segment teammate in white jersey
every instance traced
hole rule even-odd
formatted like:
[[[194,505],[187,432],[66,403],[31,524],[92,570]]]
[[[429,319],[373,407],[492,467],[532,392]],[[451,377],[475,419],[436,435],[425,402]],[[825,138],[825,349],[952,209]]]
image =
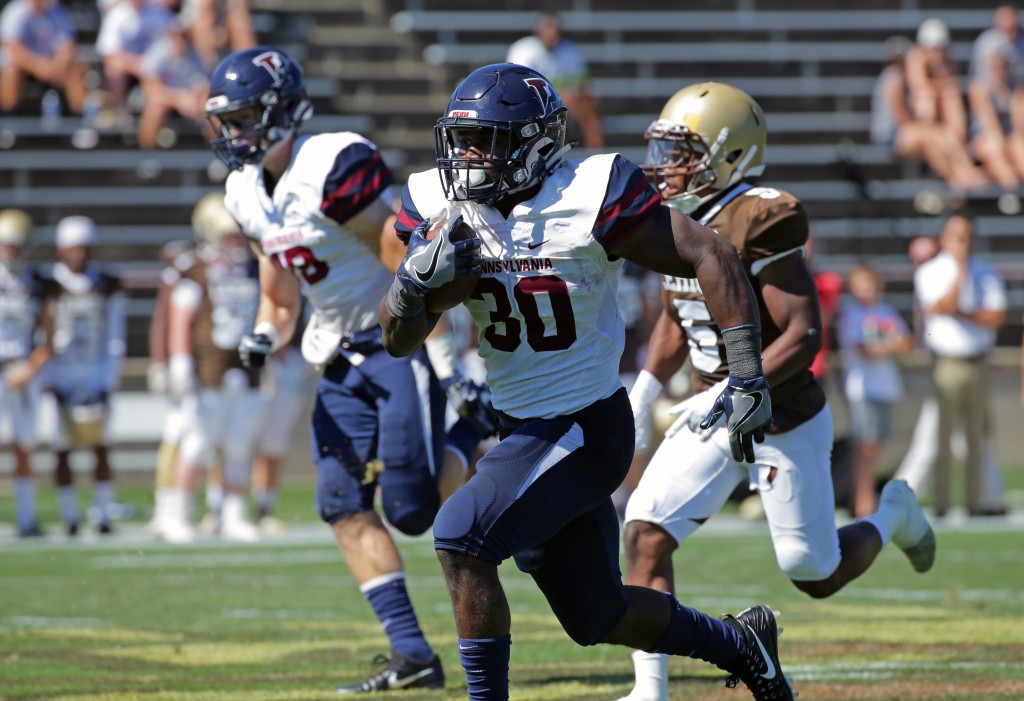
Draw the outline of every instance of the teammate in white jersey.
[[[668,206],[691,215],[712,228],[739,253],[761,309],[764,368],[770,383],[774,420],[763,444],[754,447],[754,460],[748,465],[730,455],[726,428],[701,431],[698,425],[718,396],[730,371],[719,330],[698,280],[664,276],[662,313],[650,341],[644,368],[630,393],[639,445],[649,442],[650,404],[689,355],[696,394],[674,409],[681,417],[658,448],[625,509],[626,582],[665,591],[674,590],[672,554],[685,539],[719,511],[739,483],[746,482],[760,494],[779,566],[800,590],[817,599],[830,596],[867,570],[889,539],[904,548],[918,572],[929,569],[934,558],[934,536],[910,489],[902,481],[886,484],[878,514],[836,530],[831,472],[832,419],[824,394],[809,369],[821,345],[822,330],[816,290],[801,251],[809,235],[807,215],[801,203],[785,191],[759,185],[757,178],[765,169],[766,121],[760,106],[746,93],[728,84],[704,82],[677,91],[647,131],[648,151],[644,167]],[[624,701],[667,701],[668,656],[635,651],[636,684]]]
[[[394,359],[383,351],[375,306],[388,287],[403,250],[393,234],[390,187],[394,178],[373,143],[353,132],[300,135],[297,130],[311,112],[300,65],[285,53],[267,46],[232,53],[214,70],[206,110],[221,137],[211,142],[212,149],[233,171],[227,181],[226,205],[258,249],[261,299],[255,327],[238,348],[248,366],[261,366],[269,355],[292,339],[304,297],[313,312],[301,339],[305,360],[324,369],[312,418],[312,453],[318,469],[317,510],[331,528],[351,571],[390,638],[392,655],[387,668],[358,684],[338,688],[340,693],[364,693],[397,688],[440,688],[444,681],[442,665],[422,634],[406,590],[403,566],[394,541],[372,505],[378,483],[385,517],[404,534],[420,534],[431,526],[439,504],[438,479],[444,452],[444,395],[423,351],[410,358]]]
[[[23,251],[31,236],[32,224],[30,217],[21,210],[10,209],[0,212],[0,419],[5,415],[9,418],[11,434],[11,448],[15,461],[13,482],[16,507],[16,524],[20,538],[42,535],[35,513],[35,483],[30,464],[31,453],[35,446],[36,413],[40,389],[38,372],[50,355],[47,345],[36,343],[35,334],[41,327],[40,301],[43,283],[36,271],[22,262]]]
[[[722,621],[680,604],[672,595],[622,584],[618,563],[618,520],[610,497],[625,476],[634,453],[631,410],[618,373],[625,328],[616,303],[617,274],[624,258],[663,274],[698,278],[707,292],[708,304],[723,327],[732,374],[707,421],[725,414],[737,456],[749,456],[771,421],[770,397],[761,368],[757,305],[735,250],[710,230],[665,207],[638,167],[615,153],[569,161],[565,135],[566,111],[551,82],[535,71],[512,63],[478,68],[457,87],[435,130],[437,169],[413,175],[405,189],[397,227],[408,240],[408,251],[379,310],[386,349],[397,356],[415,353],[438,317],[426,308],[426,294],[456,278],[480,271],[479,284],[465,303],[480,330],[480,346],[504,439],[477,463],[477,473],[442,506],[434,525],[435,544],[453,603],[470,699],[507,701],[512,617],[498,575],[498,564],[511,557],[534,578],[566,632],[579,645],[610,643],[704,659],[731,673],[732,683],[745,682],[757,699],[793,699],[777,655],[777,626],[770,608],[758,606]],[[461,219],[471,224],[480,237],[452,242],[449,233]],[[423,235],[438,214],[448,217],[443,229],[429,242]]]

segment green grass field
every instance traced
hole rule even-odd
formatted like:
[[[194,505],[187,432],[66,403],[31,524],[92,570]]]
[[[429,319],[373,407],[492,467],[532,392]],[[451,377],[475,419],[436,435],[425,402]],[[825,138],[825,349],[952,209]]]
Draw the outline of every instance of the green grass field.
[[[146,494],[141,486],[121,489],[121,499],[139,504],[141,517],[103,541],[88,530],[75,542],[56,534],[28,542],[0,535],[0,698],[93,701],[243,701],[333,698],[334,684],[359,680],[372,671],[373,656],[386,651],[385,638],[345,569],[325,527],[309,521],[309,488],[299,485],[286,492],[281,511],[293,524],[289,535],[253,546],[227,546],[212,539],[182,548],[148,541],[142,530]],[[690,540],[676,557],[680,600],[712,613],[735,612],[752,603],[767,602],[782,613],[782,663],[803,699],[1024,700],[1024,541],[1020,519],[939,526],[939,558],[932,573],[915,575],[899,551],[890,547],[866,575],[831,600],[814,601],[797,592],[777,569],[765,527],[728,516]],[[633,670],[627,649],[608,647],[579,649],[563,634],[530,580],[509,564],[502,569],[513,609],[512,700],[615,700],[629,691]],[[427,634],[445,663],[449,687],[443,692],[398,691],[386,697],[413,700],[466,698],[449,605],[429,539],[401,540],[415,604]],[[703,663],[680,659],[671,663],[670,699],[749,699],[746,691],[725,689],[723,674]],[[10,523],[10,497],[0,496],[0,519]],[[53,521],[55,513],[43,508],[44,519]]]

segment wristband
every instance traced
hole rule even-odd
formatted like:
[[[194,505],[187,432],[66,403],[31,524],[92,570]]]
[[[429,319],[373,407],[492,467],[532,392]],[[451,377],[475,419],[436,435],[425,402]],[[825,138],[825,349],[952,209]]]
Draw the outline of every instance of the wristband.
[[[651,373],[646,370],[641,370],[630,392],[630,396],[635,398],[647,405],[651,404],[658,396],[664,385]]]
[[[721,330],[721,334],[724,342],[729,373],[732,377],[747,378],[763,375],[761,359],[761,330],[759,326],[752,324],[746,324]]]
[[[426,303],[423,295],[411,294],[397,275],[387,293],[386,302],[387,308],[394,317],[401,319],[413,319],[418,317],[425,311]]]
[[[276,327],[270,321],[264,321],[257,324],[253,330],[253,335],[264,335],[270,340],[272,353],[279,349],[280,345],[280,335]]]

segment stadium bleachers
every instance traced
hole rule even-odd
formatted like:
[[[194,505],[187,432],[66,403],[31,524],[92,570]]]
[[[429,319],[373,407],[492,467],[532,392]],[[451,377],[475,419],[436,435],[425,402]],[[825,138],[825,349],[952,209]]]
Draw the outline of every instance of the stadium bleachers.
[[[802,198],[812,217],[818,268],[842,271],[865,257],[882,266],[895,300],[905,312],[910,308],[910,267],[903,251],[910,236],[937,233],[942,219],[915,211],[913,198],[924,189],[946,198],[946,187],[922,169],[893,162],[885,149],[871,144],[868,135],[870,95],[886,38],[897,33],[910,38],[923,18],[938,14],[950,25],[956,57],[965,64],[974,37],[991,23],[990,8],[939,0],[867,1],[853,9],[837,0],[801,4],[798,11],[780,0],[712,0],[691,13],[668,1],[639,3],[629,12],[611,0],[575,0],[560,8],[566,33],[581,44],[591,63],[594,92],[600,96],[608,148],[634,159],[643,158],[642,132],[668,96],[687,83],[708,79],[729,81],[750,92],[766,108],[770,130],[768,179]],[[254,21],[261,40],[289,50],[304,62],[316,111],[311,130],[358,130],[380,144],[400,180],[432,165],[432,127],[457,80],[479,64],[503,60],[508,44],[531,31],[537,12],[551,4],[537,0],[488,5],[458,0],[252,0]],[[68,118],[43,126],[37,116],[6,117],[0,128],[0,206],[25,208],[39,225],[34,256],[42,260],[51,255],[52,226],[60,217],[75,213],[92,215],[103,228],[102,258],[118,263],[132,291],[130,355],[145,355],[145,328],[156,280],[158,249],[167,241],[187,236],[191,207],[200,196],[220,187],[224,173],[204,146],[196,126],[180,122],[174,148],[143,153],[119,133],[101,132],[94,148],[78,149],[73,145],[79,121]],[[1019,345],[1024,304],[1024,251],[1013,237],[1024,233],[1024,218],[999,214],[994,190],[971,196],[967,204],[977,216],[981,250],[999,254],[994,260],[1009,281],[1012,311],[999,339],[1004,345]],[[86,48],[96,36],[95,3],[74,3],[74,15]]]

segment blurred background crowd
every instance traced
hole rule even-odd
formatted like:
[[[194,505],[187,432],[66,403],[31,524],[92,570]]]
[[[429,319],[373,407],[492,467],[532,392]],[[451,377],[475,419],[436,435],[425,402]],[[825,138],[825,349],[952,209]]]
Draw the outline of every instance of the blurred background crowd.
[[[858,516],[874,511],[878,482],[894,473],[908,480],[939,517],[958,507],[973,517],[1004,515],[1010,507],[1003,472],[1024,469],[1017,429],[1022,423],[1021,355],[1024,306],[1024,44],[1016,5],[925,0],[802,3],[799,11],[775,0],[713,0],[694,10],[659,0],[626,9],[610,0],[512,1],[497,9],[457,0],[8,0],[0,14],[0,266],[4,393],[0,423],[0,469],[17,497],[16,532],[27,537],[41,532],[32,508],[37,483],[55,475],[64,531],[76,533],[79,521],[73,497],[73,472],[91,469],[95,478],[94,519],[102,533],[119,514],[112,478],[119,473],[149,480],[164,456],[175,402],[195,388],[175,388],[164,335],[169,290],[196,250],[244,267],[230,252],[230,236],[197,215],[203,197],[222,192],[226,169],[205,147],[211,131],[202,114],[210,70],[229,51],[259,44],[277,45],[302,61],[315,110],[309,131],[358,131],[376,142],[399,179],[433,165],[433,126],[457,80],[479,65],[507,60],[532,66],[552,79],[570,109],[571,135],[585,152],[614,151],[642,161],[645,129],[676,89],[705,79],[731,83],[753,95],[768,115],[769,143],[764,180],[801,198],[810,215],[813,243],[805,252],[816,273],[828,338],[815,370],[829,393],[839,432],[833,461],[839,506]],[[76,364],[74,343],[33,357],[33,344],[60,316],[35,309],[25,344],[6,343],[27,318],[9,298],[27,294],[19,285],[42,284],[42,301],[88,296],[100,274],[110,281],[95,314],[92,384],[75,398],[52,369],[62,358]],[[629,329],[621,373],[627,385],[642,362],[645,344],[661,304],[659,277],[627,266],[620,287],[620,307]],[[278,438],[272,465],[256,469],[255,505],[243,521],[269,516],[281,462],[293,478],[312,479],[304,434]],[[102,437],[76,437],[72,408],[107,406]],[[41,402],[29,428],[18,424],[15,392],[35,383]],[[666,407],[688,392],[684,370],[670,387]],[[219,513],[224,482],[213,479],[208,511]],[[85,304],[66,303],[67,319],[89,319]],[[222,531],[243,541],[261,536],[244,525]],[[263,405],[279,384],[266,377]],[[254,443],[240,458],[252,462],[259,451]],[[218,456],[199,466],[224,465],[224,446]],[[308,387],[300,372],[288,386]],[[264,536],[281,526],[265,520]]]

